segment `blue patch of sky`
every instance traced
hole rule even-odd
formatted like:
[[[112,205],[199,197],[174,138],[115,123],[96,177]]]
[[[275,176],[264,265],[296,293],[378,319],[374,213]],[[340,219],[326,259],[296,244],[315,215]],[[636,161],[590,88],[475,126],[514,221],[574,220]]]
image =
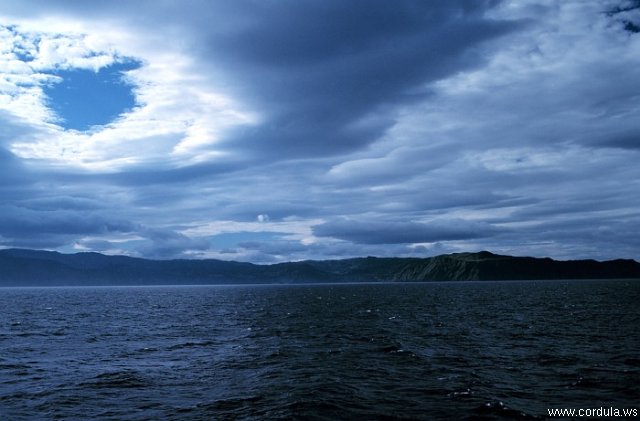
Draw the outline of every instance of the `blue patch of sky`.
[[[135,96],[132,90],[133,87],[124,80],[123,72],[141,67],[140,62],[130,60],[125,62],[117,63],[104,67],[97,71],[82,69],[60,70],[52,73],[61,78],[60,82],[49,85],[43,89],[49,100],[49,105],[61,120],[59,124],[66,129],[85,131],[92,127],[108,124],[135,106]]]

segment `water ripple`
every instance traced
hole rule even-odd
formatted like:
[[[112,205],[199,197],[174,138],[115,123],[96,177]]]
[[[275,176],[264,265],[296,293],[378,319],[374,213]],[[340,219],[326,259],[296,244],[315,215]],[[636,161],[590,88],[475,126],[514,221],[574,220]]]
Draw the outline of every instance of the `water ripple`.
[[[545,419],[547,407],[638,406],[640,368],[637,339],[640,333],[640,282],[609,282],[534,282],[496,283],[187,287],[0,289],[3,317],[0,323],[0,417],[13,420],[66,419],[194,420],[207,419],[385,419],[389,420],[474,419]]]

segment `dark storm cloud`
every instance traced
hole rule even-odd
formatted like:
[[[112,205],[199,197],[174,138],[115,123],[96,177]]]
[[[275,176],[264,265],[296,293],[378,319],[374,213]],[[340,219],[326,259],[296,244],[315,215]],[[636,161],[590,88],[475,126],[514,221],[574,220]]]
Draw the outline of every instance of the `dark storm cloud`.
[[[101,237],[106,238],[133,235],[137,244],[136,254],[152,258],[167,258],[184,257],[183,252],[187,250],[202,250],[209,247],[209,242],[204,239],[193,239],[168,228],[155,228],[131,221],[132,213],[108,203],[102,203],[96,198],[86,198],[45,195],[42,191],[31,190],[15,201],[21,205],[0,206],[0,245],[7,247],[54,248],[76,244],[82,248],[99,251],[111,251],[118,248],[119,243],[97,238]],[[43,196],[31,200],[30,196]]]
[[[9,185],[14,185],[18,183],[23,183],[28,181],[28,176],[21,162],[12,153],[1,147],[0,148],[0,186]]]
[[[30,209],[13,206],[0,206],[0,233],[4,235],[27,236],[67,234],[83,234],[117,232],[130,232],[139,227],[124,220],[118,220],[112,217],[95,212],[83,212],[68,210],[35,211]]]
[[[604,147],[614,147],[624,149],[640,149],[640,131],[636,130],[630,130],[598,137],[593,143],[597,146]]]
[[[399,222],[384,220],[356,220],[345,218],[341,218],[312,227],[315,235],[321,237],[330,237],[362,244],[394,244],[427,243],[450,240],[476,239],[491,236],[497,234],[499,230],[489,224],[459,220],[440,221],[428,223],[406,222]]]
[[[29,134],[31,130],[29,127],[14,116],[0,109],[0,187],[5,186],[13,186],[25,184],[33,181],[33,177],[22,161],[5,147],[15,138]]]
[[[640,246],[640,239],[636,234],[640,228],[640,218],[637,214],[617,215],[599,215],[595,213],[586,212],[541,219],[536,223],[517,229],[518,237],[502,238],[495,242],[489,239],[486,246],[496,250],[503,250],[508,253],[518,253],[522,255],[551,256],[562,259],[590,258],[599,259],[615,259],[626,256],[630,258],[637,258],[637,251]],[[521,240],[526,237],[526,241]]]
[[[105,235],[121,233],[128,233],[140,229],[138,225],[100,211],[86,211],[71,209],[59,210],[35,210],[24,207],[8,205],[1,205],[0,210],[0,245],[7,247],[49,248],[61,247],[72,243],[81,237],[89,235]]]
[[[394,122],[390,107],[409,103],[424,98],[426,84],[482,63],[483,57],[470,51],[487,40],[506,33],[516,27],[513,23],[486,19],[482,15],[493,2],[356,2],[328,1],[324,2],[286,2],[264,3],[240,3],[236,12],[250,17],[245,24],[228,33],[216,33],[202,49],[205,53],[225,62],[230,82],[237,94],[258,109],[266,120],[257,127],[241,130],[228,140],[230,148],[246,148],[246,153],[286,157],[330,155],[353,151],[373,142]]]
[[[247,160],[229,160],[224,162],[220,162],[196,164],[177,168],[158,166],[153,166],[145,164],[113,173],[83,174],[83,177],[93,180],[116,184],[124,186],[165,185],[184,183],[201,178],[212,177],[221,174],[231,174],[236,171],[246,168],[249,165]],[[72,180],[78,177],[78,173],[65,173],[56,176],[62,180]]]

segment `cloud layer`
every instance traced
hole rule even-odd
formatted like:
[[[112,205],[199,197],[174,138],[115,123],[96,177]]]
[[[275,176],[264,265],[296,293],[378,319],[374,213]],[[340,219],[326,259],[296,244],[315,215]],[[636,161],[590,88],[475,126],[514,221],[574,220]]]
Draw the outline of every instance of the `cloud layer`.
[[[370,255],[429,255],[446,252],[487,249],[498,252],[564,258],[638,258],[639,242],[633,234],[639,230],[640,86],[640,34],[632,29],[640,20],[640,8],[623,1],[569,1],[544,4],[536,1],[358,2],[331,1],[315,2],[192,1],[187,8],[179,2],[84,3],[61,1],[6,1],[0,10],[0,246],[96,251],[159,258],[222,258],[261,262]],[[132,60],[141,64],[122,73],[136,103],[110,122],[84,130],[69,129],[60,119],[47,89],[69,70],[99,71]]]

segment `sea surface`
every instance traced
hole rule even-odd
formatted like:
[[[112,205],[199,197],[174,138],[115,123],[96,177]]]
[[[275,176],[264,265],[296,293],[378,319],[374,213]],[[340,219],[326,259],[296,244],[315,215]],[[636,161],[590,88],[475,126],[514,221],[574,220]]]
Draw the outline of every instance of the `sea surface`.
[[[640,281],[531,281],[394,284],[284,285],[41,288],[0,288],[0,420],[90,419],[136,420],[281,419],[470,419],[547,418],[547,408],[640,407]]]

